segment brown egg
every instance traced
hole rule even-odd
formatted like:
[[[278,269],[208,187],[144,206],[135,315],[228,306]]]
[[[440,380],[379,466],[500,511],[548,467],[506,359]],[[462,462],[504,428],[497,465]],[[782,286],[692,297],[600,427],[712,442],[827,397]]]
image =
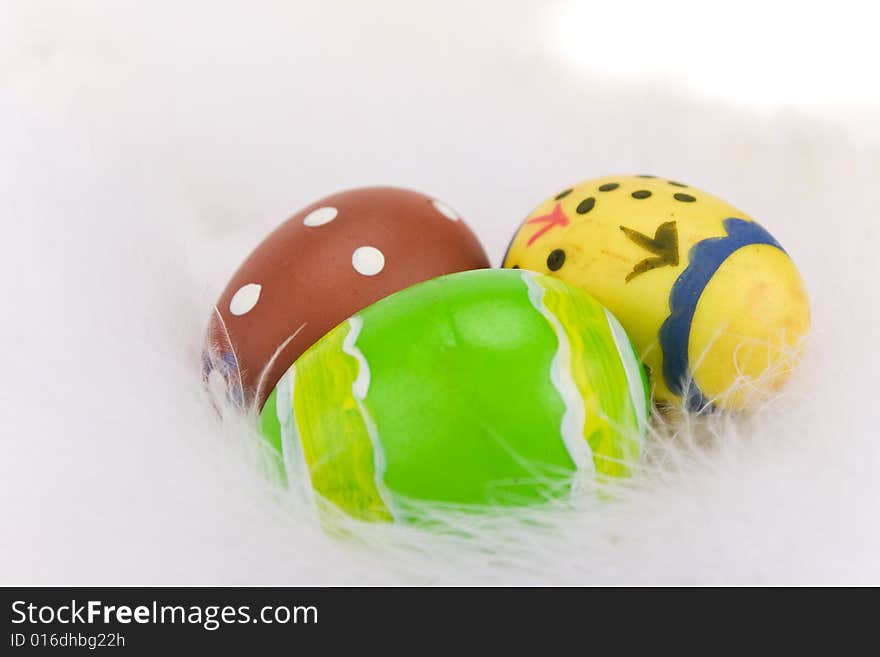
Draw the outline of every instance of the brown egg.
[[[205,359],[206,375],[214,368],[220,369],[236,399],[260,408],[276,384],[295,359],[333,327],[370,304],[401,289],[430,278],[459,271],[489,267],[487,256],[474,234],[448,205],[421,193],[390,187],[374,187],[345,191],[320,200],[291,217],[261,242],[235,273],[218,300],[208,331],[208,347]]]

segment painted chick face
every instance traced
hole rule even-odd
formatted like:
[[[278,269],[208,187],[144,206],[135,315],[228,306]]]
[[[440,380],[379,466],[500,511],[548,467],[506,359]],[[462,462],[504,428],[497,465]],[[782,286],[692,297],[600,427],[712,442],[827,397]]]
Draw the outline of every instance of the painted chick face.
[[[379,299],[418,282],[449,273],[490,267],[485,252],[473,233],[449,206],[426,195],[389,186],[349,190],[326,198],[308,206],[282,224],[258,246],[235,273],[217,302],[208,330],[208,347],[205,360],[206,370],[219,369],[238,400],[261,407],[279,379],[299,355],[340,322]]]
[[[548,199],[529,215],[515,236],[504,259],[503,267],[517,267],[550,274],[585,288],[619,318],[652,374],[655,398],[669,403],[683,397],[689,409],[696,410],[715,405],[727,408],[741,408],[774,392],[799,357],[800,345],[809,328],[809,303],[802,279],[790,258],[776,240],[750,217],[725,201],[679,182],[648,176],[612,176],[583,182]]]

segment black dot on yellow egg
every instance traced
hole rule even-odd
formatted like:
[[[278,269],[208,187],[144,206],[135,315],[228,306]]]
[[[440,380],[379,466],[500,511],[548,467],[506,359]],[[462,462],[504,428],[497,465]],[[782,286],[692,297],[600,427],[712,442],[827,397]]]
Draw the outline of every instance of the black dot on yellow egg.
[[[561,249],[555,249],[548,255],[547,262],[547,266],[550,271],[557,271],[562,267],[565,261],[565,252]]]
[[[577,206],[576,211],[579,214],[585,214],[592,210],[595,205],[595,197],[590,197],[585,199]]]
[[[688,194],[680,193],[675,193],[673,196],[675,200],[682,202],[686,202],[688,203],[696,201],[695,197]]]
[[[678,187],[682,187],[683,188],[688,186],[684,184],[676,181],[668,180],[670,181],[666,181],[671,185]]]
[[[510,268],[515,269],[520,269],[519,265],[514,265]]]
[[[632,192],[631,196],[636,199],[644,199],[649,198],[652,194],[652,192],[648,190],[638,190],[633,192]]]
[[[619,183],[613,182],[611,183],[607,183],[602,185],[598,188],[600,192],[606,192],[615,190],[619,187]]]
[[[561,192],[554,197],[554,200],[560,200],[564,198],[570,194],[573,190],[573,188],[569,188]]]

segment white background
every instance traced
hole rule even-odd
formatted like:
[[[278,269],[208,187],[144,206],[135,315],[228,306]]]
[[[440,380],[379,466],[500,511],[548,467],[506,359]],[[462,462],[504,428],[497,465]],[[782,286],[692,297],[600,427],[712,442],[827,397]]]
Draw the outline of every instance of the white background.
[[[0,432],[0,583],[66,583],[687,582],[691,583],[880,582],[879,443],[876,439],[878,176],[880,172],[880,52],[871,2],[666,2],[54,2],[1,0],[0,5],[0,290]],[[749,421],[717,422],[709,445],[689,449],[690,429],[655,439],[669,450],[666,466],[638,481],[617,503],[551,518],[543,528],[507,526],[465,542],[395,528],[357,529],[353,540],[332,539],[295,503],[280,506],[252,475],[239,448],[246,426],[215,420],[200,391],[198,349],[211,304],[238,263],[273,226],[307,203],[346,187],[382,183],[416,188],[443,199],[469,221],[497,264],[515,226],[540,200],[578,180],[610,173],[651,173],[685,181],[731,200],[765,224],[799,263],[813,300],[814,338],[803,366],[778,402]]]

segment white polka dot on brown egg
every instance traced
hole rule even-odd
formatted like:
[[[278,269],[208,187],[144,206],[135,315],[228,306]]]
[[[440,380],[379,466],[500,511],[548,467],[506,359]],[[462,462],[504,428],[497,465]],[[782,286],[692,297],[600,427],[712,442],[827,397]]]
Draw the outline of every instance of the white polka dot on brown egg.
[[[262,286],[254,283],[250,283],[243,286],[234,294],[230,302],[229,310],[232,314],[237,316],[244,315],[255,307],[261,294]]]
[[[359,273],[366,276],[372,276],[381,272],[385,265],[385,258],[383,252],[376,248],[371,246],[360,246],[352,253],[352,264],[355,270]]]
[[[450,207],[444,203],[440,201],[435,199],[432,203],[436,210],[449,219],[453,221],[458,221],[459,217],[457,213]]]
[[[314,210],[304,217],[303,222],[304,225],[310,227],[317,227],[328,223],[336,218],[338,214],[338,210],[334,207],[330,206],[325,206]]]

